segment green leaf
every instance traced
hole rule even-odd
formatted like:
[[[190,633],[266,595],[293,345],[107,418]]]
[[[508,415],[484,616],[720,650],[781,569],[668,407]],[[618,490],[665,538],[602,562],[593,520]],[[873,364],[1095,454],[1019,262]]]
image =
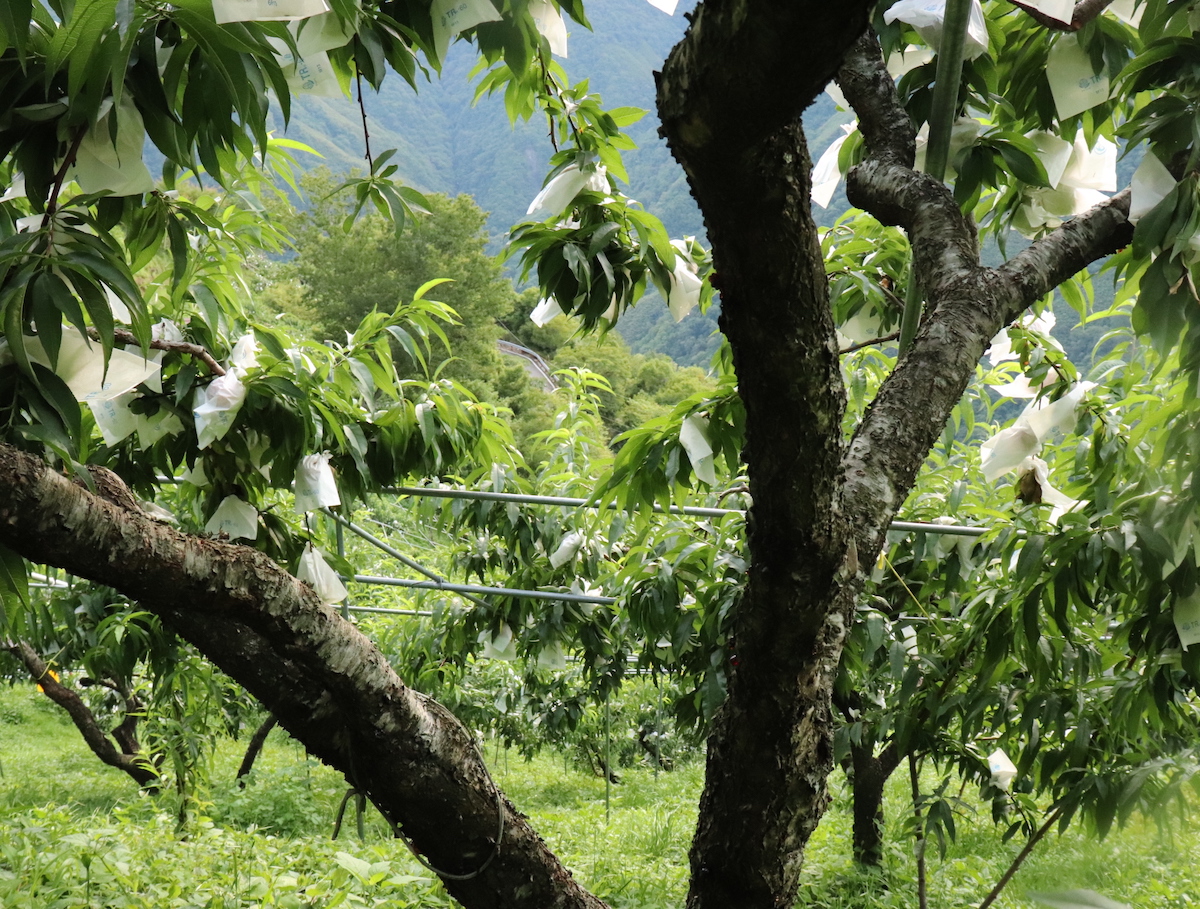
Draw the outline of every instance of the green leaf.
[[[10,627],[9,612],[23,606],[28,608],[29,604],[28,590],[29,584],[27,565],[24,559],[4,546],[0,544],[0,629]]]
[[[5,288],[0,300],[3,304],[4,334],[16,364],[27,376],[32,374],[29,358],[25,346],[24,321],[24,303],[29,277],[26,273],[24,282]]]
[[[81,408],[73,393],[60,376],[37,363],[32,363],[32,367],[35,381],[39,390],[61,419],[65,430],[75,446],[78,446],[82,438],[82,422]]]
[[[1148,258],[1154,251],[1163,247],[1167,238],[1167,232],[1174,218],[1176,208],[1182,198],[1182,184],[1177,184],[1154,208],[1140,219],[1134,230],[1133,245],[1133,255],[1138,258]]]
[[[116,0],[77,0],[69,19],[55,33],[50,43],[46,66],[48,77],[58,72],[64,63],[70,60],[71,80],[81,78],[94,48],[99,47],[105,31],[116,25]],[[70,93],[74,93],[79,89],[76,83]],[[75,53],[82,46],[82,52]]]
[[[618,127],[623,128],[631,125],[641,120],[648,112],[644,109],[626,106],[612,109],[607,112]]]
[[[370,872],[371,864],[346,852],[337,852],[335,855],[335,860],[337,864],[352,874],[356,878],[365,883],[367,882]]]
[[[31,317],[38,327],[38,336],[52,369],[57,367],[62,335],[62,316],[48,288],[55,283],[61,287],[61,281],[53,274],[43,273],[31,281],[27,294],[30,304]]]
[[[33,0],[5,0],[0,6],[0,31],[6,35],[11,45],[15,47],[22,62],[27,44],[30,23],[32,16],[32,10]]]
[[[1036,155],[1033,143],[1025,139],[1022,145],[1013,140],[996,142],[996,145],[1008,168],[1018,179],[1027,184],[1035,186],[1049,186],[1047,174],[1043,164]]]
[[[1031,534],[1026,541],[1019,554],[1016,569],[1016,576],[1020,579],[1035,578],[1042,571],[1043,555],[1047,539],[1044,534]]]

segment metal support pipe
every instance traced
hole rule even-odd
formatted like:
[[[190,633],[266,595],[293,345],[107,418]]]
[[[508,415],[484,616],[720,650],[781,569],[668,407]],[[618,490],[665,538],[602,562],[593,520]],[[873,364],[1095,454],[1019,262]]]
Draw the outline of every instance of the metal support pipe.
[[[419,581],[407,579],[361,575],[355,575],[350,579],[357,583],[420,589],[438,590],[463,594],[480,593],[530,599],[539,599],[602,605],[614,605],[619,601],[615,598],[595,596],[566,592],[530,590],[488,586],[456,584],[431,581]]]
[[[567,507],[589,507],[616,510],[620,507],[615,503],[600,504],[587,499],[566,497],[518,494],[430,487],[387,487],[384,491],[396,494],[422,497],[449,498],[532,504]],[[672,506],[667,509],[670,513],[709,517],[721,517],[731,514],[743,514],[742,510],[691,506]],[[653,507],[656,512],[662,513],[664,509],[657,502]]]
[[[604,705],[605,753],[605,794],[606,826],[610,823],[611,811],[611,790],[612,774],[611,741],[610,693],[606,693]]]
[[[343,560],[345,559],[345,552],[344,529],[342,524],[335,522],[336,545],[338,557]],[[343,618],[348,619],[350,614],[350,598],[347,596],[342,605],[342,612]]]
[[[376,607],[351,606],[347,609],[353,613],[364,613],[387,614],[427,617],[432,617],[434,613],[428,610],[411,610]]]
[[[616,510],[615,502],[601,506],[586,499],[578,498],[491,492],[450,488],[414,487],[388,487],[385,491],[397,494],[423,497],[493,501],[568,507],[602,507]],[[984,536],[989,529],[957,525],[949,525],[927,522],[893,521],[888,529],[963,536]],[[721,517],[732,514],[744,514],[743,510],[685,506],[670,506],[670,512],[705,517]],[[656,504],[655,511],[662,513],[662,507]]]
[[[433,586],[438,589],[451,589],[451,585],[443,578],[419,563],[407,557],[394,548],[365,529],[327,509],[322,509],[340,525],[342,525],[408,567],[429,578],[434,582]],[[487,602],[469,595],[465,589],[455,592],[462,592],[468,600],[487,609],[491,608]]]
[[[891,531],[908,531],[958,536],[981,537],[987,533],[989,529],[962,525],[947,525],[918,522],[894,521],[888,526]]]

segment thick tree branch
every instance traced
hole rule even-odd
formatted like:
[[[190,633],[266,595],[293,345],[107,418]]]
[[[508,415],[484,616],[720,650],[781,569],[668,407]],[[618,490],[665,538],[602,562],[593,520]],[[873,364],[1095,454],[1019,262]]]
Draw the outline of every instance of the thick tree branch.
[[[123,771],[143,787],[156,788],[160,776],[143,755],[136,753],[123,753],[116,748],[91,711],[75,691],[63,684],[52,674],[49,666],[26,641],[6,641],[0,643],[0,647],[10,652],[21,661],[33,680],[38,683],[47,697],[66,711],[91,750],[103,763]]]
[[[1037,241],[1012,259],[995,269],[993,273],[1011,289],[1013,314],[1002,313],[1003,324],[1010,322],[1032,302],[1040,298],[1099,258],[1118,251],[1133,241],[1133,227],[1128,220],[1131,192],[1127,189],[1069,221]]]
[[[1014,0],[1009,0],[1012,4],[1022,10],[1044,27],[1054,30],[1072,32],[1077,31],[1089,22],[1097,18],[1114,0],[1081,0],[1075,4],[1070,22],[1063,22],[1045,14],[1025,3]]]
[[[882,542],[887,523],[902,503],[928,453],[966,387],[990,338],[1038,299],[1090,263],[1130,242],[1127,191],[1066,223],[997,270],[980,266],[973,224],[962,214],[947,187],[905,166],[910,125],[899,104],[892,78],[887,77],[878,43],[868,36],[854,46],[838,75],[848,101],[859,114],[866,147],[866,160],[848,175],[848,198],[886,223],[901,225],[908,233],[914,253],[913,274],[928,303],[927,317],[912,347],[885,382],[854,435],[845,460],[843,506],[856,530],[860,564],[869,565]]]
[[[249,548],[220,541],[192,537],[96,497],[26,453],[0,443],[0,543],[34,562],[50,564],[119,590],[162,618],[163,623],[191,642],[267,706],[285,728],[312,753],[338,770],[397,824],[430,863],[449,875],[466,875],[470,879],[444,879],[449,892],[469,909],[600,909],[604,903],[585,893],[517,811],[497,793],[470,735],[446,709],[403,684],[374,645],[312,592],[264,555]],[[499,808],[505,820],[501,843],[495,843]]]
[[[846,55],[837,73],[837,82],[859,118],[859,129],[863,137],[867,155],[876,161],[912,168],[915,160],[916,130],[907,112],[900,103],[892,76],[886,67],[879,41],[873,30],[868,30],[855,43]]]
[[[886,69],[880,46],[874,34],[866,34],[853,46],[839,71],[838,79],[847,99],[859,116],[859,127],[864,137],[865,159],[847,175],[847,196],[851,204],[870,212],[884,224],[901,226],[908,233],[914,256],[913,274],[931,309],[936,305],[936,286],[979,264],[976,232],[969,218],[963,215],[951,192],[941,182],[913,170],[915,130],[896,93],[895,82]]]

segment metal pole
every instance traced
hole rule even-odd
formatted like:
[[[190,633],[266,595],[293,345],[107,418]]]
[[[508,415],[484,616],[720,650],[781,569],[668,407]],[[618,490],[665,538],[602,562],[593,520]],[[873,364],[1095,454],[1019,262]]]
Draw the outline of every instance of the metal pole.
[[[419,487],[388,487],[384,491],[396,494],[423,497],[492,501],[567,507],[587,507],[614,509],[619,507],[614,503],[608,503],[602,506],[587,499],[551,496],[528,495],[445,488]],[[948,525],[929,522],[894,521],[889,524],[889,529],[915,531],[937,534],[972,536],[982,536],[989,532],[988,528]],[[732,514],[744,514],[744,510],[685,506],[670,506],[670,512],[697,516],[720,517]],[[347,521],[345,525],[355,532],[360,531]],[[655,505],[655,512],[663,512],[661,506]]]
[[[908,531],[960,536],[981,537],[988,533],[990,529],[960,525],[947,525],[919,522],[894,521],[889,524],[889,529],[895,531]]]
[[[434,586],[440,589],[451,589],[444,578],[417,562],[407,557],[394,548],[365,529],[327,509],[322,509],[340,525],[344,525],[348,529],[402,563],[435,582]],[[490,609],[490,603],[466,594],[465,598],[479,606]],[[468,591],[457,591],[464,594]],[[456,585],[461,587],[467,585]]]
[[[519,503],[569,507],[588,507],[616,510],[620,507],[615,503],[598,503],[588,499],[567,497],[532,495],[429,487],[387,487],[384,491],[402,495]],[[655,502],[653,510],[660,513],[667,511],[671,513],[710,517],[721,517],[731,514],[743,514],[742,510],[691,506],[670,506],[666,509]]]
[[[343,526],[339,523],[335,521],[335,532],[337,553],[340,559],[345,560],[345,544]],[[350,606],[349,597],[348,595],[342,604],[342,614],[344,619],[349,619],[350,615]]]
[[[612,775],[611,754],[610,703],[610,693],[606,693],[604,705],[605,747],[605,784],[606,827],[610,823],[611,801],[611,779]]]
[[[965,42],[972,8],[972,0],[946,0],[945,15],[938,56],[930,120],[930,128],[925,161],[925,171],[938,181],[943,183],[948,162],[951,134],[957,111],[957,104],[963,66]],[[901,357],[907,352],[918,330],[923,301],[916,282],[915,257],[907,288],[898,349]]]
[[[661,737],[661,719],[664,693],[662,688],[661,679],[656,678],[655,682],[658,689],[658,706],[656,711],[655,724],[655,762],[654,775],[657,780],[662,762],[661,757],[661,749],[660,745]]]
[[[356,613],[363,613],[386,614],[426,617],[431,617],[434,612],[426,610],[413,610],[376,607],[350,606],[348,611]]]
[[[416,589],[427,589],[466,594],[479,593],[530,599],[536,599],[604,605],[612,605],[618,602],[617,598],[594,596],[564,592],[531,590],[475,585],[465,585],[434,581],[419,581],[407,579],[360,575],[354,575],[351,580],[360,583]]]

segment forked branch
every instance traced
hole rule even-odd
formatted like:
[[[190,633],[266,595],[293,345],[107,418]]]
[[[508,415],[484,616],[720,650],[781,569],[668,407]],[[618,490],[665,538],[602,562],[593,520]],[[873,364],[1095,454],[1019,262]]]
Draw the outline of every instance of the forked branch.
[[[1064,22],[1045,14],[1026,3],[1019,2],[1019,0],[1010,0],[1014,5],[1022,10],[1041,25],[1052,30],[1072,32],[1077,31],[1085,25],[1098,17],[1115,0],[1081,0],[1075,4],[1070,22]]]

